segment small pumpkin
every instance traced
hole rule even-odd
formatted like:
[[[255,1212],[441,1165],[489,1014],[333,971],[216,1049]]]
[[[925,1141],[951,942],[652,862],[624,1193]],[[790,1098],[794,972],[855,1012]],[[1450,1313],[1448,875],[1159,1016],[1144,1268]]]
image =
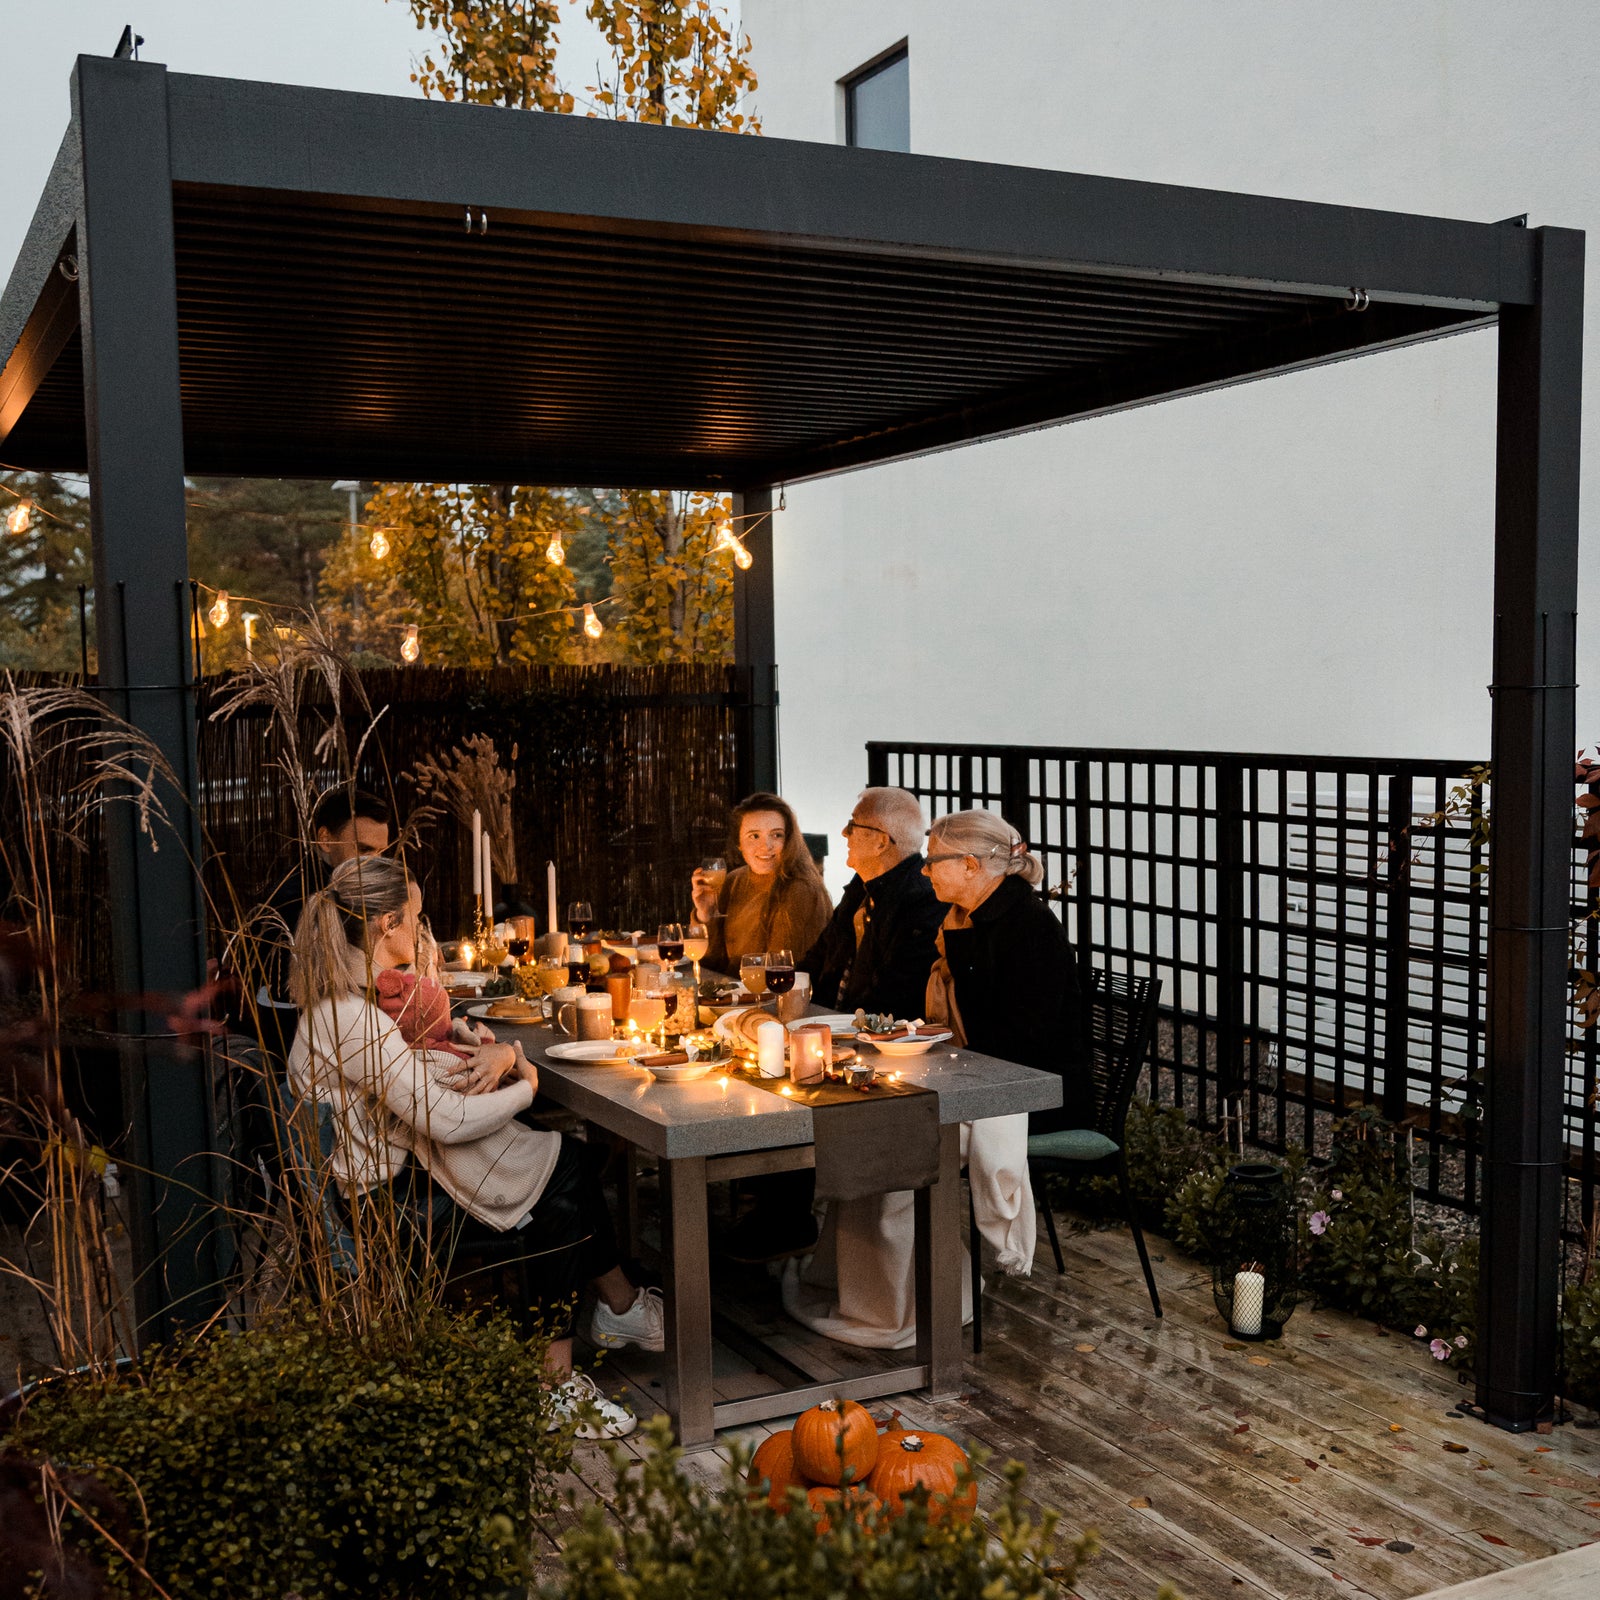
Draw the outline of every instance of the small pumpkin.
[[[872,1416],[857,1401],[829,1399],[809,1409],[797,1418],[792,1429],[795,1464],[806,1478],[822,1486],[865,1482],[878,1460],[879,1438]]]
[[[757,1493],[752,1498],[758,1498],[763,1482],[769,1485],[766,1495],[768,1504],[780,1512],[789,1509],[789,1488],[794,1485],[804,1489],[809,1487],[795,1464],[792,1430],[784,1430],[767,1437],[754,1454],[748,1480]]]
[[[964,1523],[971,1521],[977,1502],[977,1483],[970,1477],[964,1489],[958,1488],[957,1473],[969,1463],[965,1452],[952,1440],[939,1434],[898,1431],[883,1435],[878,1459],[867,1485],[888,1508],[891,1515],[903,1514],[905,1497],[919,1484],[928,1492],[928,1515],[931,1523],[950,1517]]]
[[[811,1488],[807,1495],[808,1504],[819,1519],[815,1531],[819,1537],[831,1531],[832,1524],[830,1508],[842,1507],[861,1528],[869,1528],[881,1505],[878,1497],[863,1486],[851,1485],[843,1487],[822,1485]]]

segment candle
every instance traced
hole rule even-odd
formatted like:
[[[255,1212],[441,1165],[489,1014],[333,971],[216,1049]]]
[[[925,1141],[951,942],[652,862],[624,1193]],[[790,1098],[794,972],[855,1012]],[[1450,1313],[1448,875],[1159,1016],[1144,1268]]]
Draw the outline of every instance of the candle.
[[[482,888],[484,913],[486,920],[492,920],[494,900],[492,877],[492,858],[490,837],[485,829],[482,838]]]
[[[756,1030],[759,1071],[762,1077],[779,1078],[784,1076],[785,1031],[781,1023],[769,1020],[761,1023]]]
[[[1236,1273],[1233,1284],[1232,1319],[1233,1331],[1248,1338],[1259,1336],[1262,1331],[1265,1281],[1262,1273],[1246,1268]]]
[[[473,893],[481,900],[483,891],[482,868],[482,828],[480,812],[475,808],[472,814],[471,839],[473,862]]]
[[[553,860],[548,860],[547,865],[547,933],[554,935],[558,928],[556,867]]]
[[[791,1036],[792,1059],[790,1075],[794,1083],[805,1085],[819,1082],[824,1079],[831,1054],[831,1037],[829,1029],[824,1025],[817,1027],[809,1026],[795,1030]]]

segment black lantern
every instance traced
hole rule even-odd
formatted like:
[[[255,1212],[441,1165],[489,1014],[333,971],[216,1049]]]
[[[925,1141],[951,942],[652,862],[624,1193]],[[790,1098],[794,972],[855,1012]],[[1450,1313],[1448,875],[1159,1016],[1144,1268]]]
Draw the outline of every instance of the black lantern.
[[[1298,1223],[1293,1198],[1280,1167],[1265,1162],[1248,1162],[1230,1167],[1218,1198],[1212,1232],[1213,1288],[1215,1304],[1237,1339],[1277,1339],[1297,1302]]]

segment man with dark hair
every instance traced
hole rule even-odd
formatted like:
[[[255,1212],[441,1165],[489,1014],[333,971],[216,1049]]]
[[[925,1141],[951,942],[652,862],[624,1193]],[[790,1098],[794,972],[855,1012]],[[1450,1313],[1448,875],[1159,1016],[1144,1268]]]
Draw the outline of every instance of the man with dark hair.
[[[326,791],[313,809],[312,824],[313,840],[324,864],[330,869],[357,855],[382,854],[390,845],[391,812],[386,802],[370,792],[342,786]]]

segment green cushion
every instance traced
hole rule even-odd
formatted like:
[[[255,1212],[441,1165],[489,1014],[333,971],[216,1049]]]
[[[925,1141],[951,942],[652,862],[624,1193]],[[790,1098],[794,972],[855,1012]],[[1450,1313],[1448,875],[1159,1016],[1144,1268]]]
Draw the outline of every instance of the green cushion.
[[[1088,1129],[1070,1129],[1029,1136],[1028,1153],[1030,1159],[1048,1159],[1081,1162],[1095,1161],[1117,1153],[1118,1145],[1104,1134]]]

